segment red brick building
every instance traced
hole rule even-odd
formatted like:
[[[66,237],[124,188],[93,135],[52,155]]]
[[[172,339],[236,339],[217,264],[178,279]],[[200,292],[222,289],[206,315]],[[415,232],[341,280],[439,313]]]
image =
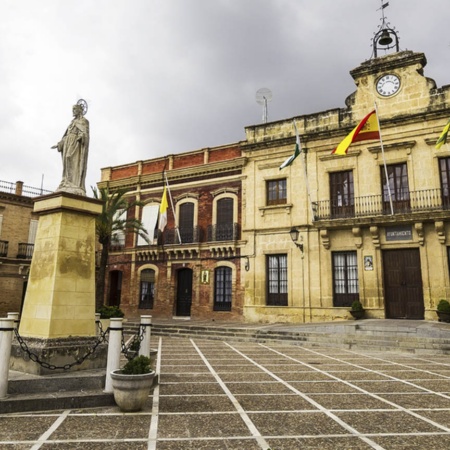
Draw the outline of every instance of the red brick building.
[[[244,243],[241,238],[242,198],[242,172],[245,162],[238,144],[233,144],[102,169],[102,179],[98,184],[98,188],[107,187],[111,190],[126,188],[128,199],[141,201],[144,205],[128,212],[142,221],[148,233],[150,244],[136,235],[115,236],[118,244],[111,248],[107,271],[105,305],[119,305],[128,317],[138,317],[143,314],[150,314],[156,317],[170,317],[174,316],[217,319],[238,320],[242,317],[243,297],[241,282],[241,271],[248,267],[248,258],[240,253]],[[162,233],[158,229],[159,210],[166,178],[169,186],[167,224]]]

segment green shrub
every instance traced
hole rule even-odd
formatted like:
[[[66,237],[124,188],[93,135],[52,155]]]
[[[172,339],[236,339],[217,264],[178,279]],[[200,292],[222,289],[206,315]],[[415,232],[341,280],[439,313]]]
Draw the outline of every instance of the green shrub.
[[[450,313],[450,305],[449,301],[445,300],[446,299],[441,299],[438,304],[437,306],[437,310],[441,312],[443,312]]]
[[[359,301],[355,300],[351,305],[351,310],[354,311],[360,311],[364,310],[362,303]]]
[[[142,355],[128,361],[121,371],[124,374],[143,374],[151,372],[150,362],[150,358]]]
[[[122,310],[117,306],[109,306],[103,305],[105,306],[100,307],[98,311],[96,312],[100,313],[100,318],[102,319],[119,318],[123,318],[124,314]]]

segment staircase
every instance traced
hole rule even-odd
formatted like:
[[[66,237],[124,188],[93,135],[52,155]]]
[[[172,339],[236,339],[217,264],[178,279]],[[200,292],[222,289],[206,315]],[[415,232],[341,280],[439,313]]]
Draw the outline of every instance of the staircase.
[[[302,324],[243,324],[221,323],[201,321],[195,322],[171,320],[166,322],[154,320],[151,330],[152,336],[165,336],[185,338],[256,342],[261,343],[283,342],[289,344],[313,347],[332,347],[371,351],[397,351],[418,354],[450,354],[450,324],[429,321],[387,320],[368,319],[368,320]],[[124,327],[124,332],[131,334],[138,333],[139,327],[138,322],[128,321]]]

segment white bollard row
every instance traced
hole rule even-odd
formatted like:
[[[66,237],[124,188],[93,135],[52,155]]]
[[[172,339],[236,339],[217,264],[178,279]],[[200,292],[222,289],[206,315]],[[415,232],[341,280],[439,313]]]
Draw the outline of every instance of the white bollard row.
[[[143,332],[143,339],[140,343],[139,354],[150,358],[150,347],[151,329],[152,315],[141,315],[141,319],[140,328],[141,332]]]
[[[110,393],[113,392],[111,374],[110,376],[111,371],[116,370],[120,368],[120,359],[122,343],[123,323],[123,318],[110,318],[109,335],[109,341],[107,359],[106,375],[104,392]]]

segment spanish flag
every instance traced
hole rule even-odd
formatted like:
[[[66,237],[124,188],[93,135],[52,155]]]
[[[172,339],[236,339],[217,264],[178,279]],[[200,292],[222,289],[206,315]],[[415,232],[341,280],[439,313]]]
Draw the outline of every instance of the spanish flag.
[[[343,155],[347,154],[348,148],[353,142],[357,142],[365,140],[373,140],[380,139],[380,135],[377,116],[375,110],[372,111],[362,119],[362,120],[352,131],[332,152],[332,154]]]
[[[158,229],[162,232],[167,224],[167,212],[168,206],[166,190],[166,185],[164,188],[162,199],[160,204],[159,213],[159,220]]]
[[[450,127],[450,120],[449,120],[443,130],[436,143],[435,147],[436,149],[440,149],[446,142],[447,141],[447,137]]]

